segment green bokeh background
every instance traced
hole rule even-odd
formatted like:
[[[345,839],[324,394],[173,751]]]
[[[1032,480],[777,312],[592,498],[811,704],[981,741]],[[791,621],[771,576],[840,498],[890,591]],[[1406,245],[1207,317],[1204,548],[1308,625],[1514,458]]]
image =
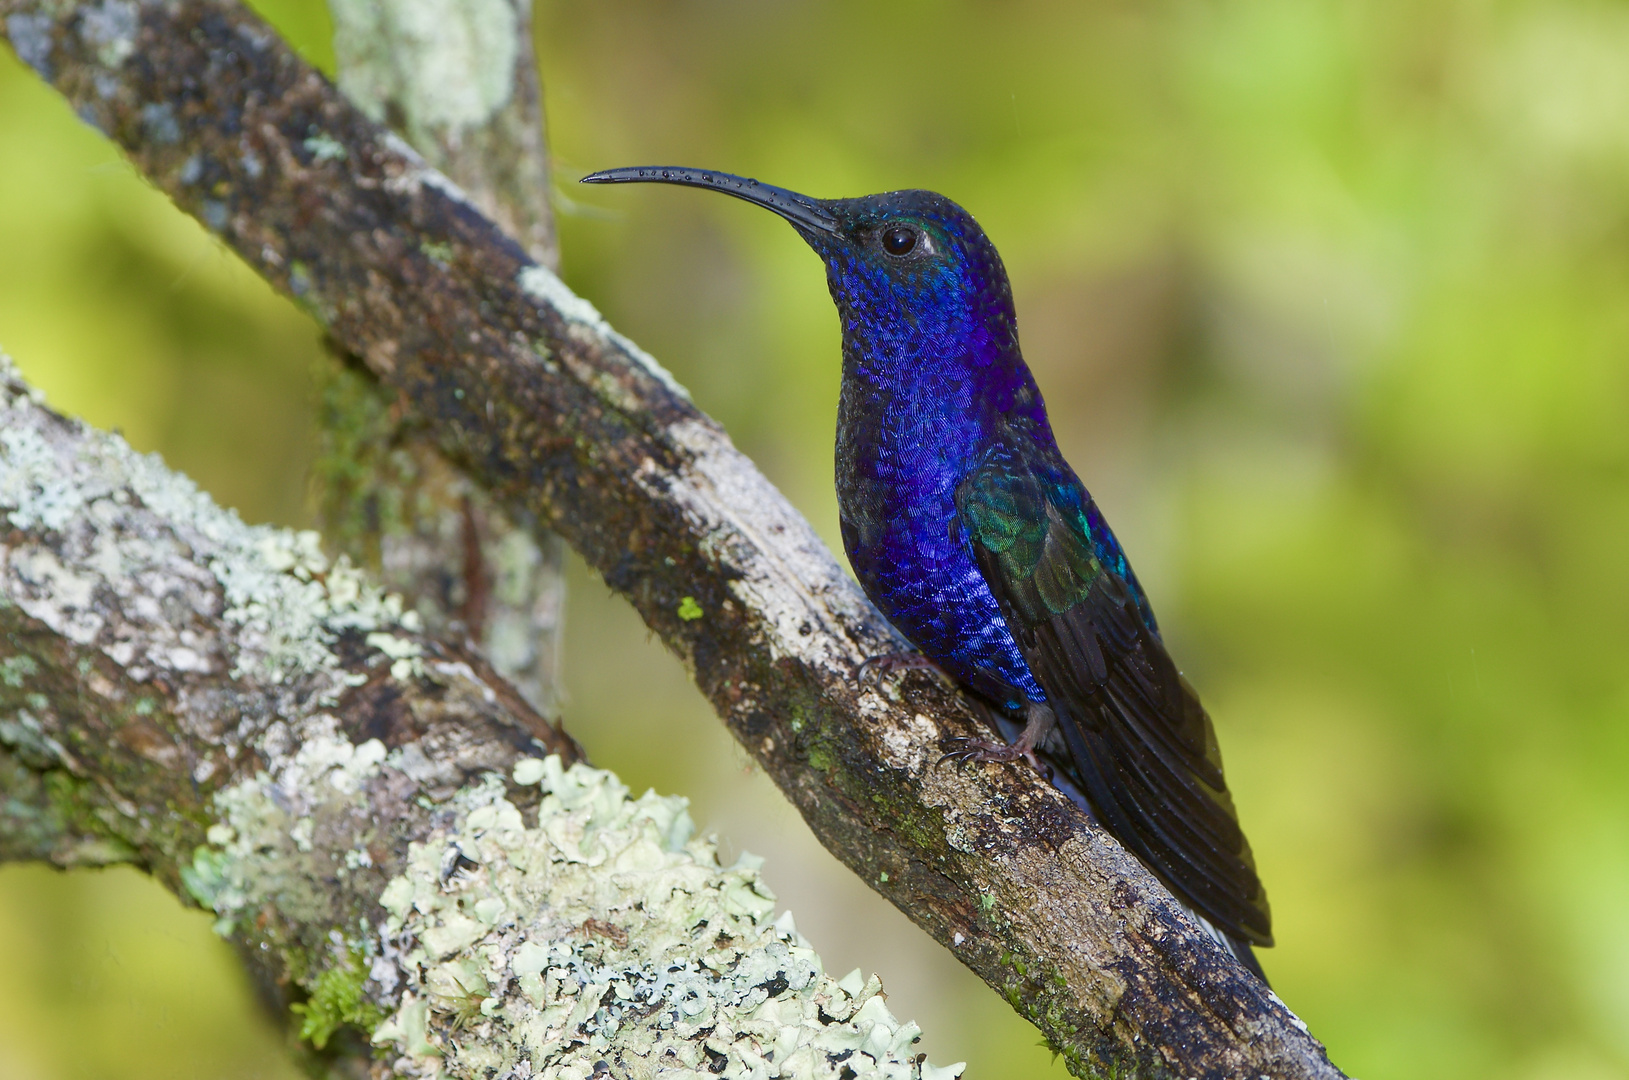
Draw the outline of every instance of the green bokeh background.
[[[1272,897],[1279,945],[1262,957],[1276,988],[1351,1074],[1374,1078],[1584,1080],[1629,1077],[1629,175],[1629,4],[1524,0],[1127,0],[925,3],[728,0],[539,0],[538,37],[560,184],[566,280],[666,363],[835,545],[830,465],[839,337],[817,261],[784,225],[739,203],[687,190],[574,188],[568,181],[598,166],[671,163],[716,166],[826,196],[930,186],[969,206],[999,244],[1012,274],[1024,343],[1066,449],[1131,551],[1179,658],[1214,713],[1237,799]],[[10,54],[0,49],[0,343],[58,406],[157,450],[251,520],[302,523],[317,329],[142,183]],[[1030,1027],[822,851],[632,614],[578,565],[573,570],[567,645],[567,726],[631,785],[690,795],[698,822],[769,858],[765,874],[834,970],[876,969],[935,1061],[969,1060],[969,1078],[1063,1076]],[[208,922],[129,871],[72,873],[0,868],[0,1076],[22,1080],[292,1076]],[[316,63],[331,64],[325,10],[308,0],[278,0],[262,8]]]

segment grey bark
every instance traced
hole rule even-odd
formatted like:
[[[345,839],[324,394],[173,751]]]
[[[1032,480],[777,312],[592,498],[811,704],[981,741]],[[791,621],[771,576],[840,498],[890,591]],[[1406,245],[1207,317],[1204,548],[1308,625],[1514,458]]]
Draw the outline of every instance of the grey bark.
[[[355,110],[240,7],[214,0],[46,6],[38,0],[0,0],[17,50],[185,211],[195,214],[270,281],[296,298],[436,431],[444,449],[505,502],[565,536],[684,661],[729,728],[799,809],[826,846],[1035,1022],[1077,1075],[1340,1077],[1320,1046],[1284,1005],[1202,933],[1142,866],[1062,796],[1025,769],[940,765],[944,738],[980,732],[956,695],[916,677],[879,691],[855,684],[860,662],[903,645],[797,514],[657,364],[483,218],[456,187]],[[158,128],[147,119],[167,111],[176,123]]]

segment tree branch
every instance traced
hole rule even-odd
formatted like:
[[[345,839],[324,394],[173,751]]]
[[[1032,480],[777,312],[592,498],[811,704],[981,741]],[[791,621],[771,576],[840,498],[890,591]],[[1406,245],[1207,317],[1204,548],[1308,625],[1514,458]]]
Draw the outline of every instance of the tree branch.
[[[951,1080],[960,1068],[936,1069],[911,1052],[919,1030],[889,1015],[875,981],[832,980],[759,881],[754,859],[720,868],[712,839],[694,839],[684,800],[647,795],[635,801],[613,775],[575,763],[581,753],[473,655],[421,632],[412,612],[319,551],[315,534],[246,526],[156,460],[43,408],[0,355],[0,778],[0,857],[46,859],[64,865],[131,860],[218,915],[216,930],[236,943],[269,994],[300,1017],[300,1038],[342,1071],[379,1053],[376,1072],[407,1076],[652,1076],[659,1070],[838,1078],[849,1059],[894,1080]]]
[[[563,541],[552,533],[519,525],[476,483],[445,457],[412,410],[394,407],[397,395],[336,346],[330,363],[319,370],[319,451],[310,474],[312,501],[327,551],[349,555],[388,591],[400,594],[434,636],[472,643],[535,710],[557,718],[565,590]],[[388,122],[435,167],[455,180],[488,218],[524,241],[530,255],[552,269],[558,265],[558,249],[549,200],[549,172],[529,0],[331,0],[338,82],[351,101],[376,120]],[[366,1058],[335,1062],[337,1071],[359,1071]]]
[[[956,696],[916,678],[887,695],[855,686],[858,662],[902,644],[797,514],[659,366],[475,211],[462,194],[395,138],[373,126],[250,14],[221,0],[73,3],[0,0],[17,52],[127,152],[138,169],[307,310],[431,423],[446,450],[501,499],[563,534],[689,665],[700,688],[829,849],[960,958],[1041,1029],[1075,1072],[1214,1077],[1339,1077],[1320,1046],[1278,1000],[1201,933],[1142,866],[1063,797],[1024,769],[939,766],[943,736],[977,732]]]
[[[436,168],[455,181],[482,213],[523,244],[532,258],[551,269],[558,269],[558,243],[549,199],[550,181],[541,93],[532,42],[531,0],[331,0],[339,89],[371,119],[395,129]]]
[[[417,610],[432,633],[470,639],[490,658],[495,668],[546,715],[558,715],[560,650],[565,597],[563,544],[557,535],[514,520],[482,487],[444,457],[420,416],[396,403],[400,394],[352,363],[340,363],[321,370],[320,446],[311,477],[319,528],[329,550],[348,554]],[[456,181],[484,215],[524,242],[530,255],[553,270],[559,250],[549,204],[549,169],[544,140],[541,92],[532,47],[530,0],[332,0],[339,85],[367,116],[390,123],[436,168]]]

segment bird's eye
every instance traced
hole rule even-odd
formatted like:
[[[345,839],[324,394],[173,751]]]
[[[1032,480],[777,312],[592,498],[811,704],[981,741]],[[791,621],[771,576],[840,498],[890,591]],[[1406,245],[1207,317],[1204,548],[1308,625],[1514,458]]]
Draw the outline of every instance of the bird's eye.
[[[893,227],[884,232],[881,239],[881,243],[884,251],[891,256],[900,257],[907,255],[918,245],[918,234],[916,230],[905,227]]]

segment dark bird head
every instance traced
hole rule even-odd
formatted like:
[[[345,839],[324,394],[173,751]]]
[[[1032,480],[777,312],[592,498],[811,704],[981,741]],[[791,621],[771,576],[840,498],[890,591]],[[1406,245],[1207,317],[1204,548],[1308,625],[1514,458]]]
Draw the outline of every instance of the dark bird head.
[[[907,190],[847,199],[817,199],[752,180],[709,170],[674,167],[636,167],[601,171],[582,178],[584,183],[665,183],[713,189],[768,209],[788,221],[825,262],[830,290],[841,315],[847,358],[869,369],[872,377],[904,376],[907,371],[884,371],[936,359],[981,367],[1017,358],[1017,337],[1010,286],[1000,257],[973,217],[951,200],[928,190]]]

